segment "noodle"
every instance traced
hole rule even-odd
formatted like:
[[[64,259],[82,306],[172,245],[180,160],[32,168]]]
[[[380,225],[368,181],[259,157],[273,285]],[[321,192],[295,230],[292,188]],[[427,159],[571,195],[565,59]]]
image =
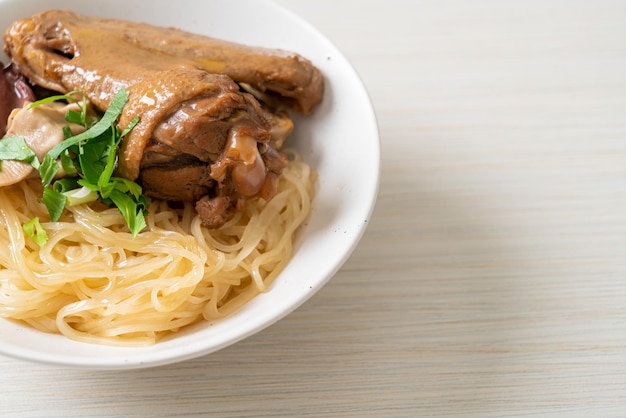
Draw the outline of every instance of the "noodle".
[[[292,151],[289,164],[280,177],[278,192],[269,202],[262,199],[248,200],[243,211],[218,230],[203,229],[191,203],[176,210],[163,201],[154,201],[146,218],[147,228],[133,240],[119,211],[95,204],[69,207],[59,222],[43,222],[49,218],[45,207],[40,203],[41,183],[34,178],[0,190],[0,279],[0,317],[21,321],[41,331],[62,334],[71,339],[85,342],[114,345],[140,345],[153,344],[166,335],[195,322],[222,318],[234,312],[259,293],[266,290],[291,258],[294,233],[308,215],[315,175],[307,165]],[[21,225],[36,216],[40,217],[49,238],[41,248],[23,233]]]

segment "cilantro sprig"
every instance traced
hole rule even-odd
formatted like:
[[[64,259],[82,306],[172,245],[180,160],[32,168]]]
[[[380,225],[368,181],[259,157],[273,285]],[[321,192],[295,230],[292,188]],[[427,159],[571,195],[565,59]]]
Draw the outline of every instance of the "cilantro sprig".
[[[83,126],[87,130],[74,136],[67,125],[64,129],[65,140],[50,150],[40,162],[34,152],[22,137],[6,137],[0,141],[0,160],[15,160],[28,163],[39,172],[44,188],[42,200],[48,211],[53,222],[59,221],[65,207],[99,200],[111,207],[116,206],[120,211],[134,237],[146,227],[145,216],[150,203],[149,198],[143,195],[141,187],[136,183],[124,178],[113,176],[117,159],[117,151],[122,140],[138,122],[139,118],[135,117],[129,126],[122,131],[116,122],[128,100],[125,89],[121,89],[115,96],[101,119],[89,117],[86,98],[81,92],[75,92],[49,97],[31,104],[31,108],[47,103],[62,100],[79,104],[79,111],[69,110],[66,115],[66,121]],[[40,245],[45,242],[45,232],[40,226],[36,217],[24,226],[24,231]],[[60,169],[57,159],[68,176],[61,179],[54,180]],[[75,97],[80,96],[82,101]]]

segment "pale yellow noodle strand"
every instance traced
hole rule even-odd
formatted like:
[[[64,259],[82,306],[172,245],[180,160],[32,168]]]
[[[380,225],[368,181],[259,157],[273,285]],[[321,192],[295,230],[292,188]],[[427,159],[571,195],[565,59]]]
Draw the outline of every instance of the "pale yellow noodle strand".
[[[134,239],[130,234],[118,209],[81,205],[67,210],[59,222],[51,223],[40,201],[41,182],[31,180],[0,190],[0,251],[0,317],[16,319],[45,332],[58,332],[72,339],[93,343],[120,345],[142,345],[155,343],[162,336],[203,319],[211,321],[234,312],[269,285],[285,266],[292,254],[293,235],[309,213],[314,176],[296,154],[290,153],[292,161],[281,176],[278,194],[268,202],[261,199],[248,201],[244,210],[219,230],[203,229],[191,203],[175,210],[162,201],[153,202],[146,220],[148,228]],[[24,235],[21,224],[38,215],[49,236],[49,242],[40,248]]]

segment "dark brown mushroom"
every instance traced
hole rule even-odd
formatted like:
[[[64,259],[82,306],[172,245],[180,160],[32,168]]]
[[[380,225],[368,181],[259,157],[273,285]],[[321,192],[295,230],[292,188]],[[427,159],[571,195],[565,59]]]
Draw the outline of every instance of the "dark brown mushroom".
[[[14,109],[21,108],[26,101],[35,101],[35,95],[25,79],[12,64],[4,68],[0,73],[0,137],[3,137],[6,133],[8,117]]]

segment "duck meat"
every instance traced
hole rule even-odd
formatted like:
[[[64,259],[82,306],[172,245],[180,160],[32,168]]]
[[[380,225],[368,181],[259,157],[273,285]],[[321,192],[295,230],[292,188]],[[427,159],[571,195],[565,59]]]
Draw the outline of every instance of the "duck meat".
[[[323,94],[323,78],[321,72],[308,60],[293,52],[244,45],[186,32],[176,28],[159,27],[147,24],[114,19],[93,18],[69,11],[51,10],[14,22],[5,32],[5,52],[28,78],[33,82],[55,91],[66,91],[74,87],[77,82],[76,78],[87,80],[102,99],[111,99],[113,87],[122,83],[132,83],[141,77],[141,70],[161,70],[185,64],[197,67],[211,73],[225,74],[238,83],[245,84],[279,102],[307,114],[321,101]]]
[[[294,127],[287,109],[308,113],[321,101],[323,90],[322,75],[310,62],[296,54],[235,44],[177,30],[117,20],[92,18],[69,12],[52,10],[14,22],[4,34],[4,50],[14,64],[33,84],[58,92],[82,91],[98,110],[104,111],[119,89],[126,88],[129,100],[118,122],[123,129],[137,115],[141,120],[122,142],[117,170],[120,175],[140,183],[146,195],[173,201],[194,201],[205,227],[217,228],[229,220],[246,199],[260,196],[268,200],[276,193],[277,177],[288,162],[279,149]]]

